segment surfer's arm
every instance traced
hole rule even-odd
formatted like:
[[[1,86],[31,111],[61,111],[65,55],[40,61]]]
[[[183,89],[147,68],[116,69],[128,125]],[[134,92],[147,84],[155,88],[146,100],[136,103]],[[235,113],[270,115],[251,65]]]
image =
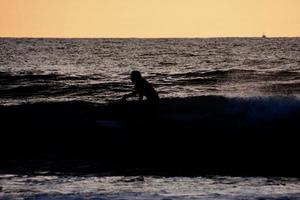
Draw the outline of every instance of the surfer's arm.
[[[143,95],[141,94],[139,94],[139,101],[142,101],[143,99]]]
[[[128,98],[136,96],[137,93],[134,91],[134,92],[127,94],[123,96],[122,100],[126,100]]]

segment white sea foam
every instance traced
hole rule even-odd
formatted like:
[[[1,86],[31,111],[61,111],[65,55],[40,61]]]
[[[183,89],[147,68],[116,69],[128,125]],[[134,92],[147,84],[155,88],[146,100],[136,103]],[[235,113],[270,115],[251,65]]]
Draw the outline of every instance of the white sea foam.
[[[292,178],[268,178],[252,177],[248,178],[236,177],[198,177],[194,178],[180,177],[165,178],[163,177],[105,177],[87,176],[83,177],[75,176],[21,176],[1,175],[1,183],[2,191],[0,199],[93,199],[139,199],[143,200],[150,199],[300,199],[300,180]]]

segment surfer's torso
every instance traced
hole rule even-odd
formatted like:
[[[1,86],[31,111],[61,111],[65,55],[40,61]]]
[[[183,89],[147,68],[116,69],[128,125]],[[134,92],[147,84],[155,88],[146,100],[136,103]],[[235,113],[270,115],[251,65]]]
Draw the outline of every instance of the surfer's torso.
[[[150,83],[144,79],[141,79],[135,83],[135,92],[140,95],[145,96],[147,99],[147,101],[154,102],[159,102],[159,96],[158,94]]]

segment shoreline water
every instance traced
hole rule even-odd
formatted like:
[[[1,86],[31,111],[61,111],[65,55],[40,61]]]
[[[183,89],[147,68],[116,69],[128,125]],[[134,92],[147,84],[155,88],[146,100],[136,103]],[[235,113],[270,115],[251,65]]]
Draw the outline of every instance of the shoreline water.
[[[258,199],[270,199],[274,200],[289,199],[299,199],[299,179],[251,177],[247,178],[241,177],[224,177],[220,176],[204,177],[196,177],[192,178],[184,177],[125,177],[121,176],[111,177],[83,176],[64,176],[60,175],[52,176],[49,175],[39,176],[0,175],[1,180],[6,184],[2,189],[3,194],[0,194],[0,199],[40,199],[72,199],[136,199],[147,200],[152,199],[156,200],[167,199],[181,200],[198,199],[225,199],[229,200],[234,199],[243,199],[247,200]]]

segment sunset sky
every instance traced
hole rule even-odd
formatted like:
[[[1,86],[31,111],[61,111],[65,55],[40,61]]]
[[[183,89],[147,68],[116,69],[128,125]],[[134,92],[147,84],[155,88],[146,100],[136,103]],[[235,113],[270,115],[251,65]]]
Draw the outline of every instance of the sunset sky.
[[[261,36],[264,32],[269,36],[300,36],[300,0],[0,0],[0,37],[210,37]]]

